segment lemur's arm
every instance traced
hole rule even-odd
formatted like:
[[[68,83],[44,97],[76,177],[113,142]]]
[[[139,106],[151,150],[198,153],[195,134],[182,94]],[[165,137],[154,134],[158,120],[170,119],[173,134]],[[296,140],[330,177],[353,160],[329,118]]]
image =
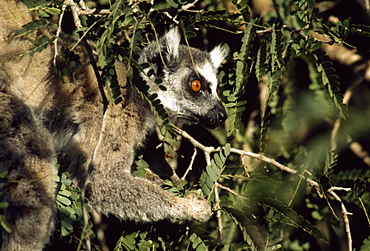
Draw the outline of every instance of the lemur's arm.
[[[91,198],[94,208],[106,214],[114,214],[122,219],[140,222],[152,222],[166,220],[175,223],[183,223],[187,221],[205,222],[211,217],[211,209],[207,201],[193,194],[184,198],[177,197],[162,189],[158,186],[143,178],[133,177],[129,172],[120,177],[125,179],[122,182],[114,177],[106,177],[106,180],[93,180],[91,184],[94,192]],[[112,173],[112,176],[116,175]]]

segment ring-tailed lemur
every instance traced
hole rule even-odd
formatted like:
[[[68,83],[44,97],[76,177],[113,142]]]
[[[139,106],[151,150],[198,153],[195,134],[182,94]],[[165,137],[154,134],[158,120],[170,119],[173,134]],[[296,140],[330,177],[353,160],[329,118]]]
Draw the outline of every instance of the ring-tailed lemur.
[[[97,82],[85,50],[81,45],[75,48],[81,59],[82,66],[70,79],[70,83],[64,84],[54,76],[52,65],[54,54],[53,48],[48,48],[32,56],[26,56],[20,62],[18,54],[31,48],[32,35],[26,39],[12,37],[12,32],[33,19],[29,16],[16,17],[14,10],[25,9],[16,1],[5,0],[2,6],[2,12],[7,14],[0,17],[0,172],[8,171],[9,182],[0,184],[2,195],[1,200],[10,203],[5,210],[6,219],[12,228],[12,233],[2,232],[2,250],[42,250],[53,230],[55,206],[55,185],[53,179],[56,162],[73,176],[79,186],[83,186],[89,176],[87,184],[87,196],[93,208],[105,214],[112,214],[120,218],[141,222],[152,222],[162,220],[178,223],[189,221],[206,222],[212,213],[209,204],[203,199],[193,196],[182,198],[174,196],[147,180],[132,176],[131,171],[135,149],[141,146],[155,125],[155,118],[148,105],[134,87],[125,84],[125,65],[117,61],[116,66],[118,78],[123,91],[124,100],[120,104],[109,107],[104,116],[102,102]],[[217,96],[217,69],[227,53],[219,46],[209,53],[180,45],[180,35],[177,29],[171,29],[160,40],[149,45],[142,52],[139,62],[148,62],[155,71],[155,77],[162,77],[166,92],[161,89],[149,78],[142,74],[144,78],[150,86],[149,93],[157,93],[171,120],[184,119],[214,128],[222,123],[227,117],[225,110]],[[59,45],[70,46],[70,42],[61,36],[58,41]],[[161,50],[163,61],[160,56],[158,48]],[[57,66],[63,62],[57,62]]]

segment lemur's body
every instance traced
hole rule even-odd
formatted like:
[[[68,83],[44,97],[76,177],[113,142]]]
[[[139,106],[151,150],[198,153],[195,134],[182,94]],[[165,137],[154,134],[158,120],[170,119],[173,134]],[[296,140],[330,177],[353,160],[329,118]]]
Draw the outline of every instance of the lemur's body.
[[[195,197],[178,198],[161,189],[150,181],[132,176],[131,169],[135,150],[142,145],[147,136],[155,127],[155,119],[148,105],[137,92],[135,88],[125,84],[125,66],[117,61],[116,66],[119,81],[123,89],[124,101],[116,106],[110,106],[103,117],[103,106],[97,82],[85,50],[81,46],[76,49],[83,63],[82,68],[75,74],[73,83],[63,84],[54,75],[52,64],[54,53],[53,48],[48,48],[32,57],[27,56],[20,62],[17,54],[28,50],[32,44],[29,40],[14,38],[10,35],[12,30],[20,28],[18,23],[9,24],[6,20],[13,20],[8,15],[0,19],[0,171],[9,171],[8,179],[19,182],[1,184],[2,200],[8,202],[9,206],[6,210],[6,218],[13,229],[12,234],[3,233],[3,250],[41,250],[46,243],[53,228],[53,214],[55,210],[55,188],[53,177],[56,162],[74,176],[81,187],[85,183],[88,174],[87,195],[93,208],[105,214],[113,214],[120,218],[143,222],[166,220],[176,223],[187,221],[207,221],[210,216],[210,207],[206,201]],[[172,120],[179,118],[201,123],[213,129],[226,119],[225,110],[217,97],[216,90],[217,84],[216,71],[225,54],[218,46],[210,54],[190,48],[194,60],[190,59],[189,48],[179,45],[180,36],[175,28],[162,38],[160,44],[165,63],[158,61],[158,45],[149,45],[142,53],[141,62],[150,62],[157,75],[163,78],[167,91],[159,90],[151,80],[144,77],[151,86],[149,92],[158,94]],[[6,0],[2,6],[5,14],[19,8],[15,2]],[[201,82],[200,90],[192,88],[194,80]],[[29,22],[31,17],[22,17],[23,24]],[[59,44],[68,45],[68,41],[60,39]]]

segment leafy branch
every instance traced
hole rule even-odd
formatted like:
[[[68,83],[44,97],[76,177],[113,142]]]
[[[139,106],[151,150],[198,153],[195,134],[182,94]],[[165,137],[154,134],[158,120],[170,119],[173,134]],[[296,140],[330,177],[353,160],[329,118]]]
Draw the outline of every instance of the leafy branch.
[[[210,153],[215,153],[224,151],[227,153],[237,153],[240,157],[247,156],[253,158],[272,165],[278,168],[282,171],[297,175],[308,183],[312,187],[316,190],[320,197],[323,197],[326,193],[331,195],[335,200],[339,202],[341,206],[344,224],[346,230],[347,236],[348,246],[348,250],[352,250],[352,238],[351,231],[349,223],[348,215],[352,215],[347,210],[345,205],[335,191],[341,190],[342,191],[350,191],[350,188],[336,187],[330,187],[326,190],[322,190],[322,186],[317,182],[312,179],[301,173],[296,170],[286,166],[271,158],[269,158],[261,154],[254,153],[232,148],[229,146],[225,146],[225,148],[216,148],[203,145],[196,140],[184,131],[174,126],[175,131],[185,138],[196,147],[200,149],[204,152],[207,163],[212,163],[213,160],[210,160]],[[203,174],[207,173],[208,177],[212,177],[214,178],[209,178],[209,182],[212,182],[212,184],[200,181],[202,188],[206,187],[205,194],[209,193],[209,187],[211,186],[217,195],[216,189],[224,189],[229,192],[231,189],[221,186],[217,184],[218,177],[215,177],[215,172],[208,167]],[[220,209],[219,202],[215,201],[216,203],[215,208]],[[217,226],[222,230],[222,225]],[[235,191],[230,193],[235,194]],[[302,228],[306,228],[303,225]],[[219,219],[221,217],[218,215]],[[220,171],[216,171],[217,173]],[[219,223],[222,221],[218,221]]]

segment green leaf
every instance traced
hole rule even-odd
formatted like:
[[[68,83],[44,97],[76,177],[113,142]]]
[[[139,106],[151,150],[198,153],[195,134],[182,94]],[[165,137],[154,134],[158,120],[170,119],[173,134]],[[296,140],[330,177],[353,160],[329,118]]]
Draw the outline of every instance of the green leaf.
[[[336,70],[333,68],[329,58],[323,51],[319,50],[314,52],[313,53],[314,57],[316,61],[318,71],[321,73],[322,77],[323,84],[327,86],[327,91],[329,95],[332,99],[332,101],[342,119],[346,119],[348,116],[347,106],[343,102],[343,96],[339,92],[339,87],[338,76],[334,74]]]
[[[277,200],[273,198],[261,198],[259,201],[265,206],[272,209],[276,212],[278,212],[281,216],[282,221],[281,222],[303,230],[309,234],[312,235],[320,240],[324,240],[324,237],[322,233],[316,226],[312,224],[302,216],[297,214],[293,209],[285,205],[280,201]]]
[[[40,20],[35,20],[22,26],[22,28],[16,31],[19,35],[17,36],[26,36],[31,33],[40,29],[43,28],[50,26],[50,25],[46,20],[42,19]]]
[[[225,163],[230,153],[230,146],[228,143],[223,150],[222,148],[219,153],[215,153],[212,160],[211,161],[211,165],[208,165],[205,169],[201,175],[200,180],[200,184],[203,192],[206,196],[210,196],[214,188],[216,180],[217,181],[218,180],[222,173],[225,169]]]
[[[367,238],[363,240],[362,246],[360,247],[360,251],[366,251],[370,250],[370,236],[368,237]]]
[[[70,200],[66,197],[59,195],[57,195],[57,200],[58,202],[68,206],[69,205],[71,205],[72,204]]]
[[[213,185],[212,181],[218,180],[217,179],[218,177],[216,172],[215,171],[212,167],[212,165],[208,166],[206,168],[207,173],[209,176],[208,182],[209,181],[212,183],[208,184],[211,186]]]
[[[189,239],[192,243],[192,248],[195,250],[199,251],[208,250],[208,245],[206,245],[204,241],[195,233],[191,233],[193,234],[189,237]]]
[[[28,54],[32,56],[35,52],[40,52],[46,48],[53,40],[49,40],[47,36],[45,34],[34,41],[30,51],[21,53],[21,59],[26,55]]]
[[[7,232],[10,233],[12,233],[12,229],[10,224],[6,221],[5,215],[0,215],[0,224],[3,229]]]
[[[166,2],[172,6],[172,7],[177,8],[178,8],[179,4],[176,0],[167,0]]]
[[[262,76],[266,74],[267,68],[267,64],[266,66],[267,61],[266,48],[266,43],[262,43],[257,53],[257,55],[255,69],[257,80],[260,81],[262,80]]]
[[[46,12],[51,15],[57,15],[61,14],[61,10],[59,8],[55,8],[51,7],[44,10],[46,11]]]
[[[366,37],[370,37],[370,27],[369,25],[359,24],[351,24],[350,27],[350,32],[355,34],[358,35]]]
[[[4,209],[8,207],[9,205],[9,203],[7,202],[4,201],[0,202],[0,209]]]

